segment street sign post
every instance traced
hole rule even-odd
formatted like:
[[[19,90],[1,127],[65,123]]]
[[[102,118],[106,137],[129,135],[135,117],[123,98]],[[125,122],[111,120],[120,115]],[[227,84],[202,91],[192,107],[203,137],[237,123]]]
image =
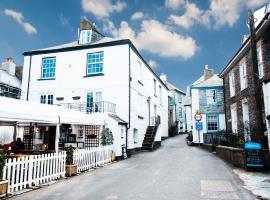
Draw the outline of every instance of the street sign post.
[[[202,120],[202,116],[198,110],[194,116],[195,121],[196,119],[195,126],[195,127],[197,131],[199,143],[200,146],[200,130],[204,129],[203,128],[203,126],[202,122],[199,122]]]

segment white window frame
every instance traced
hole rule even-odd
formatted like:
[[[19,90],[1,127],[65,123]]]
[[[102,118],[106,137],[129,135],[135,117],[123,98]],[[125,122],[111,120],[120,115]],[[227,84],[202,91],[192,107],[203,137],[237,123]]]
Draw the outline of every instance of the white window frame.
[[[236,96],[235,95],[235,78],[234,71],[233,71],[229,73],[229,83],[230,93],[230,97]]]
[[[219,131],[219,116],[214,114],[212,114],[214,115],[210,114],[208,115],[207,116],[207,132],[215,132]],[[208,127],[209,123],[210,122],[216,123],[216,130],[209,130],[209,125]],[[216,121],[212,120],[215,119],[216,119]]]
[[[231,119],[232,131],[233,133],[237,133],[238,131],[238,125],[237,110],[237,106],[238,105],[234,104],[232,105],[231,106]]]
[[[264,68],[263,63],[262,50],[261,46],[258,46],[257,49],[257,53],[258,69],[258,75],[259,79],[263,78],[264,74]]]
[[[133,131],[133,136],[134,144],[138,144],[138,129],[134,128]]]
[[[245,62],[241,62],[239,66],[240,79],[240,83],[241,91],[247,88],[247,69],[246,64]]]
[[[249,116],[249,106],[247,101],[243,101],[242,104],[242,113],[243,121],[244,131],[245,133],[249,132],[245,129],[248,128],[248,131],[250,127],[249,126],[249,121],[250,123]],[[245,109],[247,109],[246,112],[248,113],[245,113]]]

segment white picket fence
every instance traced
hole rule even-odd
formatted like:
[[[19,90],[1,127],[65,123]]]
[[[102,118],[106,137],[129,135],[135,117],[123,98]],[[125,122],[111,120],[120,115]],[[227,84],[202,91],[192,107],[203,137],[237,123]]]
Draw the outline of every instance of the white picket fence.
[[[73,155],[73,164],[77,165],[77,172],[80,172],[85,171],[94,167],[101,166],[102,166],[107,163],[111,162],[112,154],[112,146],[103,146],[96,148],[80,149],[75,151]]]
[[[16,158],[12,158],[6,159],[6,164],[4,169],[3,176],[4,180],[9,180],[8,193],[16,192],[32,186],[37,186],[65,176],[66,151],[61,151],[63,152],[38,155],[34,155]]]

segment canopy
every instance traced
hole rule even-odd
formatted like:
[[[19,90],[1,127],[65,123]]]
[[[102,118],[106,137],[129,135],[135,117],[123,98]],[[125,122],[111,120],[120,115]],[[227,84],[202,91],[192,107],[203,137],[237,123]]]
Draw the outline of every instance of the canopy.
[[[0,121],[7,122],[19,122],[24,123],[22,122],[44,123],[53,124],[64,123],[68,124],[89,125],[101,125],[105,123],[100,119],[87,114],[86,114],[66,108],[54,105],[49,105],[32,102],[14,99],[4,97],[0,97]]]

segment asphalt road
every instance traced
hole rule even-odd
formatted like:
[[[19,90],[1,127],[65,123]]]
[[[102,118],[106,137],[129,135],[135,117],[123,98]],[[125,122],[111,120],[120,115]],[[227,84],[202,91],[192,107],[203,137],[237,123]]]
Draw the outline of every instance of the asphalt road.
[[[115,163],[93,171],[89,172],[67,179],[59,181],[52,185],[13,197],[12,199],[25,200],[61,200],[122,200],[193,200],[208,199],[212,200],[219,199],[229,200],[233,199],[250,200],[255,198],[250,192],[243,188],[242,183],[237,176],[233,174],[231,167],[214,155],[197,147],[190,147],[185,144],[185,136],[182,135],[163,141],[161,148],[153,152],[144,152],[133,156],[129,159]]]

